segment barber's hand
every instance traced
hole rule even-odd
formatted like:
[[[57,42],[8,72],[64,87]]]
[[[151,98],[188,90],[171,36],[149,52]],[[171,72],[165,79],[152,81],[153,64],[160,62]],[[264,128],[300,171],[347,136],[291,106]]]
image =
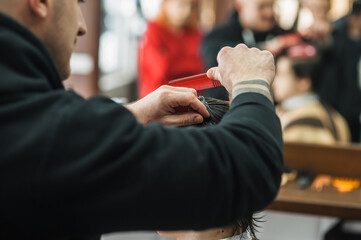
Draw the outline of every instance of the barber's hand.
[[[203,103],[198,100],[196,90],[188,88],[183,88],[167,86],[162,86],[145,97],[134,103],[129,104],[125,106],[135,115],[138,121],[144,124],[148,124],[150,122],[157,122],[166,125],[185,126],[195,124],[203,123],[203,117],[210,117],[209,113]]]
[[[264,51],[254,48],[248,48],[245,44],[240,44],[234,48],[228,47],[223,48],[219,53],[217,59],[219,64],[218,67],[213,68],[208,71],[208,77],[214,80],[219,80],[229,93],[232,93],[234,87],[240,83],[249,80],[264,80],[270,87],[273,82],[275,74],[275,64],[273,55],[268,51]]]

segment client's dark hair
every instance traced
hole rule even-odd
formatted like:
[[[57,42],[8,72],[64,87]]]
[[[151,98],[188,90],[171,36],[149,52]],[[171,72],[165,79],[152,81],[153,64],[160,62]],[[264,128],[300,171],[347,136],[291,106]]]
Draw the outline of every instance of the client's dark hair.
[[[321,52],[317,47],[317,46],[311,43],[306,42],[302,42],[295,45],[284,48],[282,52],[275,58],[277,62],[279,58],[286,57],[291,61],[291,65],[293,70],[295,74],[298,78],[311,78],[312,88],[315,89],[321,78],[321,75],[324,62],[323,60],[323,56]]]
[[[225,101],[209,97],[199,96],[198,99],[206,106],[207,110],[210,114],[210,118],[205,119],[203,123],[199,124],[199,126],[207,126],[214,125],[218,124],[229,109],[229,103]]]
[[[207,126],[215,125],[220,122],[223,117],[228,111],[230,106],[228,102],[221,100],[209,97],[199,96],[198,99],[205,105],[207,109],[210,114],[209,118],[205,119],[203,123],[198,125],[202,127]],[[234,223],[234,227],[233,236],[243,234],[248,232],[252,240],[257,240],[257,237],[255,235],[256,229],[258,226],[254,223],[260,219],[254,219],[252,215],[240,220]]]
[[[361,0],[354,0],[352,6],[351,15],[360,15],[361,13]]]

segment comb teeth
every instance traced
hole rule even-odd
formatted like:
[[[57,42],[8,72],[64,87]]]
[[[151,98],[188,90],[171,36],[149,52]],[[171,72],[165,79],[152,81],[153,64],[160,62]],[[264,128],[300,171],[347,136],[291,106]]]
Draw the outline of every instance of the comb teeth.
[[[213,84],[214,87],[218,87],[222,86],[220,82],[220,81],[215,80],[211,80]]]

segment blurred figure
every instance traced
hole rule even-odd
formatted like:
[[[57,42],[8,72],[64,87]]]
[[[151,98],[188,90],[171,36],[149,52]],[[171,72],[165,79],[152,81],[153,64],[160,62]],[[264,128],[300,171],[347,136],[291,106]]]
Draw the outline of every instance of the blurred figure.
[[[313,89],[319,84],[320,77],[322,74],[323,62],[319,49],[312,44],[303,42],[284,49],[276,58],[276,74],[273,86],[273,95],[276,102],[277,102],[276,111],[281,121],[284,142],[298,142],[314,144],[323,144],[346,143],[350,141],[350,136],[349,129],[345,120],[341,115],[332,108],[323,103]],[[273,231],[283,231],[285,223],[292,229],[297,229],[301,226],[330,226],[327,220],[322,217],[312,217],[300,220],[301,215],[295,214],[282,215],[281,221],[278,217],[278,224],[273,226]],[[284,233],[283,239],[292,239],[293,233]],[[287,182],[287,177],[283,174],[283,185]],[[265,229],[269,228],[268,223],[264,223],[263,228]],[[269,221],[273,221],[271,216]]]
[[[315,93],[313,89],[317,82],[321,62],[321,58],[315,46],[307,43],[303,43],[287,48],[277,57],[276,66],[276,77],[273,85],[274,97],[278,104],[276,109],[282,125],[284,141],[289,142],[321,143],[328,144],[338,142],[347,143],[350,139],[349,129],[346,122],[340,114],[330,107],[320,102],[319,98]]]
[[[329,17],[328,14],[331,8],[331,5],[330,0],[301,0],[301,9],[307,9],[311,12],[312,16],[315,21],[320,20],[328,20]]]
[[[236,10],[232,15],[227,23],[216,28],[209,33],[205,38],[202,45],[202,54],[207,68],[217,66],[217,55],[221,48],[225,46],[231,46],[233,47],[240,43],[243,43],[250,47],[256,47],[264,49],[264,42],[273,38],[285,32],[276,25],[274,10],[274,6],[275,0],[235,0],[235,6]],[[204,94],[220,99],[228,100],[228,94],[223,87],[216,88],[207,90]]]
[[[355,0],[350,14],[340,19],[333,24],[332,41],[333,44],[326,58],[326,67],[323,80],[317,89],[317,91],[322,99],[342,114],[346,119],[350,127],[352,136],[352,142],[360,142],[360,112],[361,106],[360,75],[361,40],[361,0]]]
[[[295,25],[295,29],[299,32],[306,38],[323,43],[328,43],[329,37],[331,33],[332,29],[329,17],[329,12],[331,8],[331,4],[330,0],[300,0],[300,9],[298,18]]]
[[[139,80],[139,98],[143,97],[156,89],[160,86],[166,84],[171,80],[201,73],[204,71],[203,64],[200,54],[200,47],[202,35],[198,28],[198,0],[163,0],[160,8],[160,12],[154,21],[149,22],[147,30],[141,42],[139,57],[139,70],[138,74]]]

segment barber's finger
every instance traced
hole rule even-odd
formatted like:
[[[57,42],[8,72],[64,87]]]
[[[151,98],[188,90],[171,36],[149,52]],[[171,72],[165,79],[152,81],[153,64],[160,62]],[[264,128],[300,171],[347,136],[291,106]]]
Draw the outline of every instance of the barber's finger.
[[[213,79],[211,80],[216,80],[220,81],[221,80],[221,76],[219,70],[219,68],[218,67],[214,67],[214,68],[209,69],[207,73],[208,78]]]
[[[187,112],[189,113],[177,114],[170,115],[164,116],[161,120],[161,121],[164,125],[179,126],[186,126],[198,124],[202,123],[204,120],[204,119],[200,114],[193,112]]]
[[[219,52],[217,56],[217,61],[219,64],[223,61],[222,60],[232,49],[231,47],[225,46],[227,47],[223,47]]]
[[[239,44],[234,48],[236,48],[246,50],[250,48],[246,45],[247,44],[241,43]]]
[[[197,92],[194,88],[178,87],[172,87],[172,90],[178,92],[191,92],[194,96],[198,96]]]
[[[205,117],[209,117],[210,115],[205,106],[197,97],[187,94],[180,94],[182,95],[174,96],[174,97],[178,98],[176,99],[177,103],[181,106],[188,106],[195,111],[199,113],[203,116]]]
[[[175,92],[178,93],[184,93],[189,92],[193,94],[195,96],[197,96],[197,92],[196,90],[192,88],[181,87],[177,87],[166,85],[164,85],[159,88],[160,91],[163,91],[167,94],[171,94]]]
[[[207,118],[210,117],[210,114],[205,106],[202,102],[197,99],[197,101],[191,103],[190,106],[192,109],[199,113],[203,116]]]
[[[207,72],[207,77],[213,80],[215,80],[214,77],[214,73],[217,69],[219,67],[212,67],[214,68],[210,68]]]

